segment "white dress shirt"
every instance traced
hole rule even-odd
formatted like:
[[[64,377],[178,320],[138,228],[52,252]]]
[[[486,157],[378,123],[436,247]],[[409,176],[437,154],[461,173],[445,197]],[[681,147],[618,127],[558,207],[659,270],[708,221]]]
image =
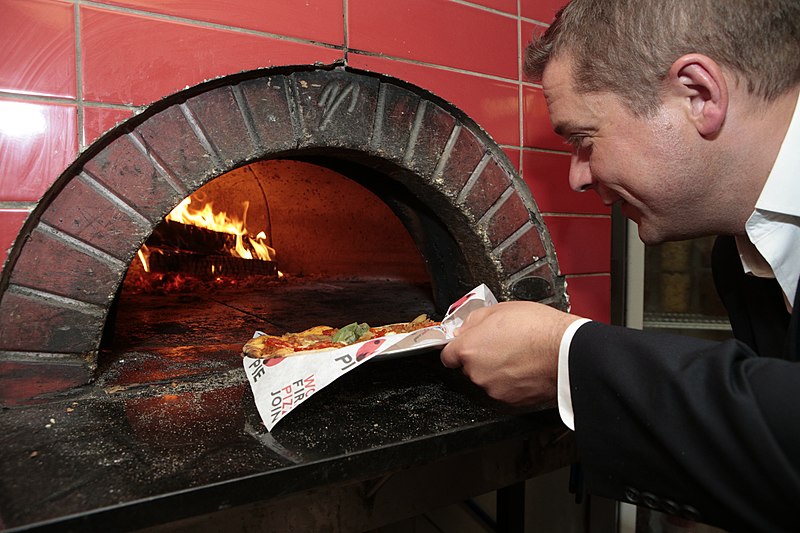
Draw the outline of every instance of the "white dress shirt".
[[[790,312],[800,276],[800,98],[796,105],[790,125],[775,162],[757,202],[753,213],[746,223],[746,236],[737,236],[736,241],[745,272],[761,277],[775,277],[782,289],[787,308]],[[568,360],[571,341],[578,329],[590,320],[582,319],[572,323],[562,336],[559,353],[557,383],[557,397],[560,416],[566,426],[574,430],[574,412],[572,407]]]
[[[800,277],[800,105],[796,105],[792,120],[774,165],[757,202],[753,213],[746,223],[747,237],[742,236],[736,237],[737,245],[745,272],[762,277],[775,277],[783,291],[787,306],[790,311],[797,289],[797,284]]]

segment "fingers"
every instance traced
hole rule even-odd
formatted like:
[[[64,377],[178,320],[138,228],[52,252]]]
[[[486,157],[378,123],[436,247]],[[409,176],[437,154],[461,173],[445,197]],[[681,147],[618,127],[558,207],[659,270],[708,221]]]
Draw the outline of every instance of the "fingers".
[[[446,368],[455,369],[459,368],[462,366],[458,352],[453,348],[453,341],[445,346],[441,352],[440,359],[442,363]]]
[[[458,347],[462,344],[457,339],[452,341],[442,349],[440,358],[443,365],[447,368],[456,369],[462,367],[461,353]],[[464,321],[461,327],[460,327],[453,332],[456,337],[463,336],[464,333],[477,326],[493,311],[490,306],[485,308],[481,308],[471,312]]]
[[[446,368],[459,369],[474,383],[485,390],[490,397],[514,405],[537,405],[555,400],[556,390],[559,346],[565,330],[577,317],[538,303],[517,301],[499,303],[493,306],[474,311],[465,320],[457,335],[441,352],[441,362]]]
[[[494,311],[494,306],[492,307],[486,307],[480,308],[469,313],[461,327],[456,331],[463,334],[464,331],[459,330],[466,330],[470,328],[478,326],[482,321]]]

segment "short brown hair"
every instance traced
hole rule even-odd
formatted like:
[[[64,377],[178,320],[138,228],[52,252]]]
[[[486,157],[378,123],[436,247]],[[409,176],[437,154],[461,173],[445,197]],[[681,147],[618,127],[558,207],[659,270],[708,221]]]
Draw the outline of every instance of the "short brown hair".
[[[573,0],[560,11],[547,31],[527,46],[524,71],[533,80],[540,80],[548,61],[556,56],[569,55],[573,62],[574,80],[579,92],[611,92],[621,97],[635,114],[646,115],[658,109],[662,84],[673,62],[687,53],[700,53],[708,56],[730,71],[745,84],[749,92],[769,101],[786,92],[800,83],[800,0]]]

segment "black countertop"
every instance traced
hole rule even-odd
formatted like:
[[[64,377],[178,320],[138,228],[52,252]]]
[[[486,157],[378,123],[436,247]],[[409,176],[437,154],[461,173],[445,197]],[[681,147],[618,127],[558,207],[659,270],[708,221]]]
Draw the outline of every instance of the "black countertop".
[[[436,350],[407,357],[365,364],[315,394],[268,433],[261,422],[239,357],[230,357],[235,346],[216,344],[207,346],[129,347],[107,363],[96,383],[33,403],[0,409],[0,518],[4,527],[14,530],[101,530],[130,531],[331,484],[367,479],[508,440],[538,439],[545,451],[553,441],[551,463],[568,464],[571,451],[558,439],[565,432],[553,410],[521,413],[491,402],[459,373],[442,367]]]

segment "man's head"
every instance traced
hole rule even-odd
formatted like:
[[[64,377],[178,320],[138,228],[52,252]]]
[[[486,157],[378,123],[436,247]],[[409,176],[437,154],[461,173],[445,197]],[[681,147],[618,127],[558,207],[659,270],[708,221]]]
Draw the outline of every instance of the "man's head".
[[[531,79],[540,81],[549,60],[566,55],[571,57],[576,86],[582,92],[609,92],[617,94],[637,116],[654,111],[658,104],[664,81],[673,62],[684,54],[697,53],[706,55],[735,75],[751,93],[770,100],[796,86],[800,81],[800,1],[791,0],[573,0],[558,13],[554,22],[543,35],[528,45],[524,69]]]
[[[544,36],[529,47],[527,71],[541,80],[553,127],[573,145],[569,183],[576,190],[594,189],[606,204],[620,203],[623,213],[638,223],[640,236],[647,244],[713,233],[740,233],[753,207],[785,133],[800,81],[800,59],[797,50],[800,33],[800,2],[793,0],[766,2],[751,0],[572,0]],[[771,3],[779,16],[765,14]]]

